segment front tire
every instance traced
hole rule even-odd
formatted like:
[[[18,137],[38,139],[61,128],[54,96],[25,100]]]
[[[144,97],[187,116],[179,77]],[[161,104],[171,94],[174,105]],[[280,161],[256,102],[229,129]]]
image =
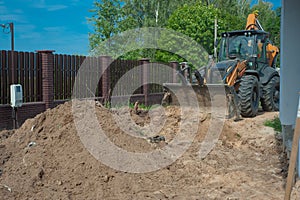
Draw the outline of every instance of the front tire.
[[[264,111],[278,111],[279,109],[279,102],[280,84],[280,78],[277,76],[273,77],[272,77],[268,83],[262,88],[263,92],[262,98],[261,100],[261,104]]]
[[[257,115],[258,111],[260,96],[260,89],[258,80],[256,76],[252,75],[246,75],[241,78],[241,80],[239,90],[238,92],[241,115],[244,117],[253,117]]]

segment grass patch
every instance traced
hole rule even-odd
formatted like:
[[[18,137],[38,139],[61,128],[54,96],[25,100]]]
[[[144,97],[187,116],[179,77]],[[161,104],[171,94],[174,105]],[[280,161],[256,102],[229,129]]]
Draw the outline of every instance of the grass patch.
[[[271,127],[277,132],[281,132],[282,130],[281,123],[279,117],[275,117],[274,119],[265,121],[264,124],[266,126]]]
[[[109,103],[108,103],[104,105],[103,106],[107,108],[111,108],[118,109],[125,108],[123,107],[128,108],[128,107],[132,109],[133,109],[135,104],[133,103],[128,102],[130,103],[116,104],[112,105]],[[146,106],[145,104],[139,104],[138,107],[140,109],[148,111],[159,107],[161,106],[157,104],[153,105]]]
[[[156,106],[147,106],[144,104],[139,104],[139,109],[146,110],[148,110],[149,112],[149,110],[154,108]],[[134,108],[134,103],[129,103],[129,108],[133,108],[132,109]]]

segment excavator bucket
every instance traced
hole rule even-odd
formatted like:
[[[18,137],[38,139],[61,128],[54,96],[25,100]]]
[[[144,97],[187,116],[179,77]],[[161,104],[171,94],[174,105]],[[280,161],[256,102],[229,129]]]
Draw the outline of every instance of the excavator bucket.
[[[228,61],[218,64],[222,66],[218,66],[212,62],[207,66],[195,71],[193,75],[192,74],[187,63],[180,63],[181,68],[178,69],[176,83],[163,83],[164,91],[164,96],[162,102],[163,105],[173,105],[182,106],[186,103],[178,100],[188,101],[190,96],[196,94],[199,107],[205,112],[209,112],[213,109],[219,109],[221,114],[225,111],[226,118],[230,118],[235,117],[235,120],[240,120],[240,116],[239,101],[235,86],[235,80],[245,72],[245,62],[231,61]]]
[[[187,102],[189,96],[193,93],[197,95],[198,104],[200,108],[203,112],[211,112],[212,108],[226,111],[225,112],[226,118],[230,118],[235,117],[235,120],[240,120],[240,115],[238,105],[238,100],[234,88],[225,84],[209,84],[203,85],[193,84],[171,83],[166,83],[163,85],[164,89],[164,96],[162,102],[162,104],[166,106],[169,105],[183,106],[179,100],[178,95],[180,95],[180,99],[186,98]]]

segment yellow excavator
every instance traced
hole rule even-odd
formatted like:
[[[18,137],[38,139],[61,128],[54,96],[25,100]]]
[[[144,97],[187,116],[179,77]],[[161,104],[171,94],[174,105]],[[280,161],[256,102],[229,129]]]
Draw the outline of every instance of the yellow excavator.
[[[212,96],[211,92],[213,87],[214,92],[221,90],[225,91],[227,103],[227,113],[229,118],[235,115],[237,120],[241,117],[253,117],[257,115],[260,104],[264,111],[279,111],[279,103],[280,79],[278,71],[276,69],[276,62],[279,50],[269,39],[269,33],[264,31],[258,19],[258,11],[255,11],[248,15],[247,22],[245,30],[240,30],[222,33],[221,37],[219,54],[218,58],[218,62],[210,64],[209,66],[196,70],[192,73],[188,63],[181,63],[178,72],[181,78],[181,83],[165,83],[164,88],[165,94],[163,100],[163,104],[177,104],[176,97],[172,91],[176,91],[186,84],[191,85],[193,89],[201,98],[198,98],[199,102],[203,101],[209,101]]]

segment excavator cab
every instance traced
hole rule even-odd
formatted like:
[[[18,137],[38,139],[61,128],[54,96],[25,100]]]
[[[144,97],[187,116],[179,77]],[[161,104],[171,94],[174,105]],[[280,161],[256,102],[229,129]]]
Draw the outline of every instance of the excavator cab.
[[[254,47],[253,43],[254,39],[254,35],[248,35],[246,32],[246,35],[242,33],[224,33],[222,38],[219,59],[221,61],[231,59],[246,59],[254,54],[253,49],[254,51]]]
[[[247,31],[241,31],[227,32],[222,34],[222,39],[220,43],[219,62],[230,60],[243,60],[247,61],[247,69],[256,70],[261,68],[268,63],[266,52],[266,47],[267,45],[266,40],[268,33],[263,31],[253,30]]]

